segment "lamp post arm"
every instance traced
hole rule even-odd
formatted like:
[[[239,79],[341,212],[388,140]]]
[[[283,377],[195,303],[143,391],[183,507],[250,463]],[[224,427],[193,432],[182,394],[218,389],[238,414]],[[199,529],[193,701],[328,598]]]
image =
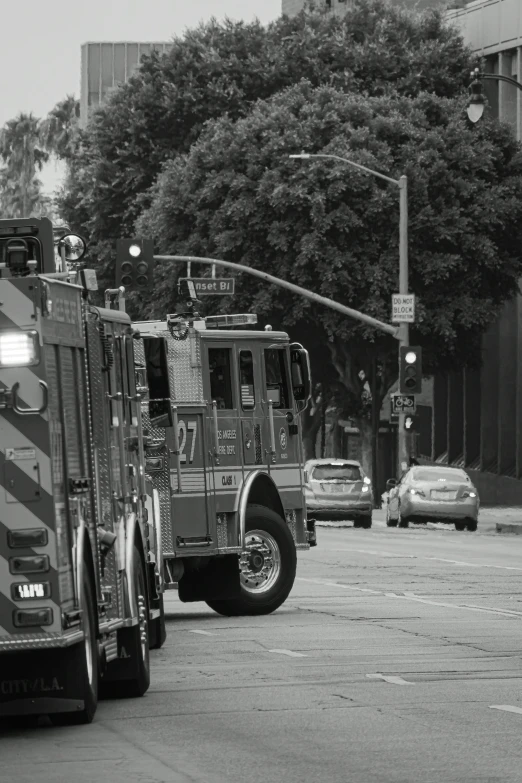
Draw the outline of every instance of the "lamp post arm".
[[[332,159],[341,161],[384,180],[395,185],[399,186],[399,181],[389,177],[376,171],[343,157],[334,154],[318,153],[314,154],[310,153],[306,153],[299,155],[290,155],[291,158],[300,158],[304,159],[313,158],[321,158]]]
[[[357,320],[388,334],[400,340],[400,329],[328,298],[310,291],[302,287],[278,278],[260,270],[245,265],[212,258],[175,255],[155,255],[154,260],[161,262],[198,263],[222,266],[263,279],[267,282],[289,290],[297,294]]]
[[[516,80],[510,77],[505,76],[498,74],[480,74],[478,78],[481,79],[487,79],[506,82],[507,83],[517,87],[520,90],[522,90],[522,84]]]

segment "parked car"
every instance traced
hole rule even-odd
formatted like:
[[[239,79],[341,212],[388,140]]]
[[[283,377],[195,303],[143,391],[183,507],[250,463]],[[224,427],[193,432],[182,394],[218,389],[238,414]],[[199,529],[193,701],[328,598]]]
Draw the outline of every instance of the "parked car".
[[[327,458],[308,461],[304,467],[305,498],[308,516],[313,519],[336,520],[353,520],[355,527],[371,528],[372,524],[373,494],[370,479],[365,475],[358,461]]]
[[[431,521],[453,523],[457,530],[476,531],[478,522],[479,498],[477,491],[466,472],[459,468],[433,465],[412,467],[403,476],[398,483],[392,478],[386,483],[389,491],[386,515],[386,524],[390,527],[408,527],[410,521],[424,523]]]

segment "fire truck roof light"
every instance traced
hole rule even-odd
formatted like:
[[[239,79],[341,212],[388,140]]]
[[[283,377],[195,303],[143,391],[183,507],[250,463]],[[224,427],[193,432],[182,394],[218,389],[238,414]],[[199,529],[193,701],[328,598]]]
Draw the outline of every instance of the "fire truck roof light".
[[[0,367],[10,367],[29,366],[38,362],[37,337],[37,332],[32,331],[8,331],[0,332]]]
[[[235,326],[252,324],[257,324],[257,314],[235,314],[231,315],[226,315],[208,316],[204,319],[207,327],[220,327]]]

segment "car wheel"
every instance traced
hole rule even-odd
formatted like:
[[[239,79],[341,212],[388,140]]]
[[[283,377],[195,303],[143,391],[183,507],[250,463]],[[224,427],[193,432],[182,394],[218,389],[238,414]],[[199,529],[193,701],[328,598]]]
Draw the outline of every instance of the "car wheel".
[[[464,521],[455,521],[454,526],[455,524],[455,529],[460,532],[465,530],[466,524]]]
[[[360,520],[361,524],[361,528],[368,529],[372,527],[372,515],[370,514],[366,516],[365,516]]]
[[[477,520],[470,519],[466,521],[466,528],[468,532],[476,532],[478,524]]]
[[[386,525],[389,527],[397,527],[397,520],[392,520],[390,515],[389,504],[390,503],[387,503],[386,510]]]
[[[356,519],[355,519],[353,523],[354,528],[359,528],[363,527],[363,520],[360,518]]]
[[[403,528],[408,528],[409,526],[409,519],[405,517],[403,517],[401,511],[400,507],[399,505],[398,512],[398,527]]]

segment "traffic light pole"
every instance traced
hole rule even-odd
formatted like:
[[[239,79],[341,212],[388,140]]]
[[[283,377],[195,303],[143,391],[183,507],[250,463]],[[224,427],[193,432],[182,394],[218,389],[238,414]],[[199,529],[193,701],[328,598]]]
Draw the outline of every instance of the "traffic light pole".
[[[399,180],[400,212],[399,243],[399,294],[408,294],[409,282],[408,239],[408,201],[407,178],[404,174]],[[399,478],[403,471],[403,464],[408,465],[408,447],[407,434],[405,428],[405,413],[400,413],[398,417],[397,466],[397,474]],[[399,332],[399,347],[405,347],[409,346],[409,323],[402,323]],[[401,353],[399,350],[399,364]]]

